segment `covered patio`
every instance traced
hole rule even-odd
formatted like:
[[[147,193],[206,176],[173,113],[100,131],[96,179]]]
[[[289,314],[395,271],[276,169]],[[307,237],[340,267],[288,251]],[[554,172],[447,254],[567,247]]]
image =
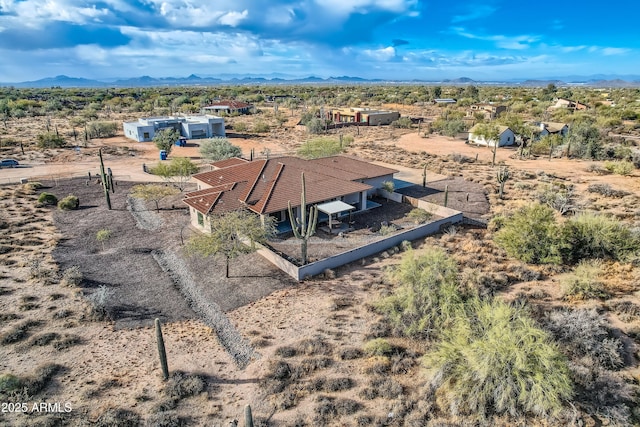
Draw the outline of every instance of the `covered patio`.
[[[331,233],[337,233],[346,230],[350,227],[349,220],[345,225],[339,218],[340,216],[344,216],[343,212],[349,212],[349,218],[351,217],[350,212],[356,209],[356,207],[342,201],[337,200],[320,204],[317,205],[318,212],[325,214],[323,215],[319,214],[318,222],[322,222],[327,221],[328,223],[327,231]],[[337,218],[333,218],[335,214]]]

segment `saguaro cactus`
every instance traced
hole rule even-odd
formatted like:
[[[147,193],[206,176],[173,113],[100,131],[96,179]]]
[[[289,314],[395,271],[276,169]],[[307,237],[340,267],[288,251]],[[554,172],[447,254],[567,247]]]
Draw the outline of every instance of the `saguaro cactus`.
[[[168,380],[169,376],[169,372],[166,353],[161,327],[160,321],[157,317],[155,320],[155,330],[159,356],[163,375],[164,381]]]
[[[308,239],[315,233],[318,214],[318,210],[316,205],[312,206],[309,213],[309,218],[307,218],[306,197],[306,188],[304,174],[302,172],[302,179],[301,204],[300,208],[301,212],[300,218],[298,218],[294,215],[290,200],[288,203],[288,212],[293,232],[295,237],[301,240],[301,255],[303,264],[307,264],[307,247]]]
[[[425,164],[423,168],[422,177],[422,184],[423,188],[426,187],[426,179],[427,165]]]
[[[499,184],[499,198],[502,199],[503,195],[504,185],[509,178],[510,178],[510,174],[507,168],[506,167],[502,167],[497,171],[496,176],[497,181]]]
[[[100,173],[102,181],[102,184],[108,208],[110,210],[112,209],[111,204],[109,193],[110,185],[110,181],[106,175],[103,160],[101,149],[99,150],[100,166]]]
[[[444,203],[444,207],[447,207],[448,201],[448,194],[449,192],[448,185],[445,185]]]
[[[248,427],[254,427],[252,413],[250,405],[246,405],[244,409],[245,419],[245,426]]]

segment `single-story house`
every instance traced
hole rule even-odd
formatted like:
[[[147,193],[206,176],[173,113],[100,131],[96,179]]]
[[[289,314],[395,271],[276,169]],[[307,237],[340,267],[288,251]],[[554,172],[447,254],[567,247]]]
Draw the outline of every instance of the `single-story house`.
[[[487,141],[483,136],[475,134],[474,133],[478,128],[478,126],[483,126],[479,124],[473,126],[469,131],[469,142],[479,145],[491,146],[495,147],[497,141],[498,146],[498,147],[505,146],[509,146],[515,144],[515,134],[509,127],[505,126],[497,126],[498,130],[498,141],[492,139]]]
[[[371,207],[368,198],[380,189],[384,181],[392,181],[396,170],[376,165],[350,157],[342,156],[335,156],[310,160],[287,156],[262,160],[249,161],[238,158],[224,160],[212,164],[214,170],[193,175],[198,190],[185,194],[184,203],[189,205],[192,225],[202,231],[210,232],[210,219],[212,215],[232,211],[243,207],[263,217],[270,216],[276,220],[279,230],[285,231],[290,230],[287,210],[289,201],[296,215],[300,217],[301,195],[302,189],[301,176],[303,172],[305,176],[307,205],[320,205],[318,209],[330,215],[351,212],[364,211]]]
[[[395,111],[372,110],[367,108],[335,108],[327,111],[327,119],[331,120],[336,123],[360,123],[371,126],[382,125],[387,125],[400,118],[400,113]]]
[[[539,136],[542,137],[547,135],[551,135],[555,134],[559,135],[563,137],[567,134],[569,129],[568,125],[564,123],[554,122],[539,122],[534,124],[540,128],[540,132]]]
[[[588,105],[576,101],[563,98],[558,98],[556,104],[548,108],[554,109],[561,108],[567,108],[571,110],[586,110],[589,108]]]
[[[232,100],[225,100],[221,101],[218,101],[208,106],[203,107],[200,112],[203,114],[228,114],[226,115],[235,114],[249,114],[254,107],[250,104],[244,102]]]
[[[501,114],[507,110],[506,106],[487,103],[478,103],[470,106],[466,113],[466,117],[474,117],[478,114],[482,114],[485,120],[491,120],[497,118]]]
[[[166,129],[174,129],[187,139],[210,138],[219,136],[225,137],[225,130],[224,119],[220,117],[208,115],[192,115],[188,116],[167,116],[161,117],[141,118],[137,121],[133,122],[123,122],[123,128],[125,137],[141,142],[152,141],[156,132]]]

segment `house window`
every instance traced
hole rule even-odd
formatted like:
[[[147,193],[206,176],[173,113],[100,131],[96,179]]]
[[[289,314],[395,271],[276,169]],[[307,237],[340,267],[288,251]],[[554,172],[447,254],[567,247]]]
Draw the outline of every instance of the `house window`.
[[[273,216],[275,219],[277,223],[279,223],[284,222],[287,218],[286,211],[278,211],[273,214]]]
[[[150,137],[150,136],[149,132],[144,132],[143,134],[143,138],[145,139],[149,139]]]
[[[198,224],[201,226],[204,226],[204,219],[202,213],[198,212],[197,215]]]

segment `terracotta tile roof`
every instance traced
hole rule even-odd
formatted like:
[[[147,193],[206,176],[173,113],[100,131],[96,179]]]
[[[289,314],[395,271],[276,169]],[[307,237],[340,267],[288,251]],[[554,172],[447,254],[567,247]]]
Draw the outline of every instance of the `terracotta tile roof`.
[[[230,158],[218,161],[211,163],[211,167],[212,166],[217,169],[226,168],[224,167],[233,166],[239,164],[247,163],[249,161],[238,157],[232,157],[234,158]]]
[[[187,194],[186,203],[206,214],[214,210],[222,212],[245,206],[259,214],[276,212],[286,209],[289,201],[294,206],[300,206],[301,184],[301,173],[305,174],[307,198],[307,203],[314,204],[349,194],[370,190],[371,186],[357,181],[363,179],[393,174],[396,170],[372,164],[359,160],[343,156],[336,156],[321,159],[307,160],[291,157],[284,157],[248,162],[239,162],[223,168],[194,175],[194,179],[212,187]],[[224,187],[236,182],[234,187]]]
[[[345,156],[333,156],[311,160],[312,163],[322,165],[326,172],[329,168],[358,175],[359,179],[373,178],[393,174],[400,171],[393,169],[377,165],[360,160]],[[339,178],[341,176],[332,175]]]

